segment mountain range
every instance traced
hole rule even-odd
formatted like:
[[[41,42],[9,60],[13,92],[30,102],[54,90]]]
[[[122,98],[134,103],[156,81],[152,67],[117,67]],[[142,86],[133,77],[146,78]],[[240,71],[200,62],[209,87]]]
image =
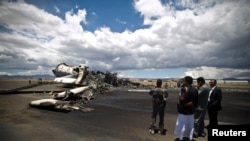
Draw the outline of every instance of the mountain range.
[[[44,79],[54,78],[54,76],[52,75],[45,74],[47,75],[0,75],[0,78],[7,78],[5,79],[12,78],[20,78],[25,79],[40,78],[46,78]]]

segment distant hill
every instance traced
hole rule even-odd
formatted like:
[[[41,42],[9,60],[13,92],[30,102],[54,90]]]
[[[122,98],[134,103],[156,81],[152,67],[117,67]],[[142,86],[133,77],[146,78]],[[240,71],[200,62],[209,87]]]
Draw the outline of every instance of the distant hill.
[[[250,79],[244,79],[232,78],[226,78],[222,79],[225,80],[228,81],[226,80],[237,81],[246,81],[250,82]]]
[[[25,79],[40,78],[46,78],[44,79],[54,78],[54,76],[50,75],[0,75],[0,78],[20,78]]]

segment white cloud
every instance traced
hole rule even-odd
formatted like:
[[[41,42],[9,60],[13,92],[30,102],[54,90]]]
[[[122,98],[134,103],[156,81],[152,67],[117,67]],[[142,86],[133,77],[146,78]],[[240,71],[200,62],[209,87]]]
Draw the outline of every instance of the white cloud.
[[[54,6],[54,10],[55,8],[56,13],[60,13],[60,9],[56,6]]]
[[[156,18],[163,16],[166,11],[165,12],[165,7],[162,5],[160,1],[156,0],[150,0],[152,1],[144,0],[135,0],[135,5],[134,5],[136,10],[140,12],[143,17],[144,15],[144,23],[145,25],[149,25],[153,24],[154,19],[158,19]]]
[[[118,18],[116,20],[118,23],[126,25],[128,23],[125,21],[123,21]]]
[[[0,72],[0,75],[13,75],[11,73],[5,72]]]
[[[69,29],[70,27],[69,31],[78,32],[82,32],[82,26],[80,24],[82,21],[85,25],[86,23],[87,25],[86,16],[87,13],[85,9],[81,10],[78,10],[78,12],[79,13],[75,14],[71,11],[66,12],[65,19],[66,19],[66,23],[68,27]]]
[[[116,57],[118,58],[113,59],[113,61],[117,61],[120,60],[120,57]]]
[[[237,69],[223,68],[209,67],[203,66],[201,67],[194,68],[186,72],[185,71],[185,75],[187,75],[191,76],[195,78],[201,77],[201,76],[207,79],[216,79],[231,78],[248,79],[250,78],[245,76],[249,76],[250,72],[250,69]]]
[[[193,0],[176,0],[176,5],[179,6],[187,8],[194,8],[195,6],[195,4]]]
[[[52,71],[51,70],[47,68],[45,68],[42,66],[36,66],[38,67],[34,70],[30,70],[17,73],[17,75],[26,75],[27,76],[33,74],[50,74],[48,73]]]
[[[184,67],[193,69],[185,73],[196,76],[201,74],[211,77],[226,77],[235,76],[242,77],[238,74],[246,74],[249,68],[250,44],[249,38],[250,34],[250,10],[248,1],[220,1],[220,2],[209,0],[197,4],[190,0],[182,1],[177,1],[177,5],[183,8],[180,12],[173,7],[173,3],[167,4],[163,4],[157,0],[135,0],[134,6],[144,19],[144,25],[151,25],[147,28],[138,29],[133,32],[126,30],[120,33],[112,32],[111,27],[101,27],[92,32],[84,30],[81,24],[87,24],[87,13],[86,9],[79,9],[76,13],[72,11],[65,12],[65,20],[27,3],[23,2],[13,3],[2,2],[0,6],[0,17],[1,24],[11,32],[0,32],[0,68],[11,68],[15,67],[21,69],[27,68],[27,74],[34,73],[47,73],[58,64],[62,62],[72,65],[76,65],[85,63],[94,69],[108,69],[116,71],[134,69],[145,69],[180,68]],[[228,69],[233,73],[229,73]],[[222,73],[226,75],[219,75]]]

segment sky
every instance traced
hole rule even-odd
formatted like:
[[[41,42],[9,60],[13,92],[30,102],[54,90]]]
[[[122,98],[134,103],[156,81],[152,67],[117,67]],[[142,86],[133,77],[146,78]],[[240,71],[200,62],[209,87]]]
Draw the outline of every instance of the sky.
[[[250,79],[250,0],[62,0],[0,0],[0,75],[27,75],[46,74],[53,75],[52,71],[59,63],[65,63],[71,66],[78,66],[82,64],[88,65],[90,70],[108,71],[118,73],[118,77],[143,78],[181,78],[188,75],[197,78],[201,76],[207,79],[215,78],[218,79],[229,78]]]

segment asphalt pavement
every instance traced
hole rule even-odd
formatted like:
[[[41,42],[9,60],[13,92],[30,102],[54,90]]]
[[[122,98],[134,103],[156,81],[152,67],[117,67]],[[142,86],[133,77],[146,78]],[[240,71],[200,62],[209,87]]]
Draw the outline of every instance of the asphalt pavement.
[[[176,105],[177,95],[178,89],[169,89],[169,96],[165,113],[165,126],[168,130],[165,136],[160,134],[152,135],[147,131],[151,120],[151,97],[145,92],[128,91],[127,89],[116,89],[106,94],[97,96],[94,100],[87,104],[85,106],[95,109],[90,112],[72,111],[68,113],[40,109],[29,107],[28,103],[33,100],[48,98],[51,96],[46,93],[37,92],[16,94],[4,94],[0,95],[0,137],[1,141],[25,141],[29,140],[36,141],[66,141],[70,140],[79,141],[105,141],[109,140],[116,141],[129,141],[133,140],[140,141],[174,141],[176,138],[173,133],[177,116]],[[221,125],[225,125],[232,124],[236,125],[241,124],[250,124],[250,93],[247,91],[227,91],[223,91],[223,99],[222,103],[223,109],[219,114],[218,118]],[[194,138],[197,141],[207,141],[207,137]],[[51,88],[44,88],[45,86],[41,86],[46,90],[53,89],[53,86],[48,86]],[[208,124],[208,117],[206,117],[205,123]]]

